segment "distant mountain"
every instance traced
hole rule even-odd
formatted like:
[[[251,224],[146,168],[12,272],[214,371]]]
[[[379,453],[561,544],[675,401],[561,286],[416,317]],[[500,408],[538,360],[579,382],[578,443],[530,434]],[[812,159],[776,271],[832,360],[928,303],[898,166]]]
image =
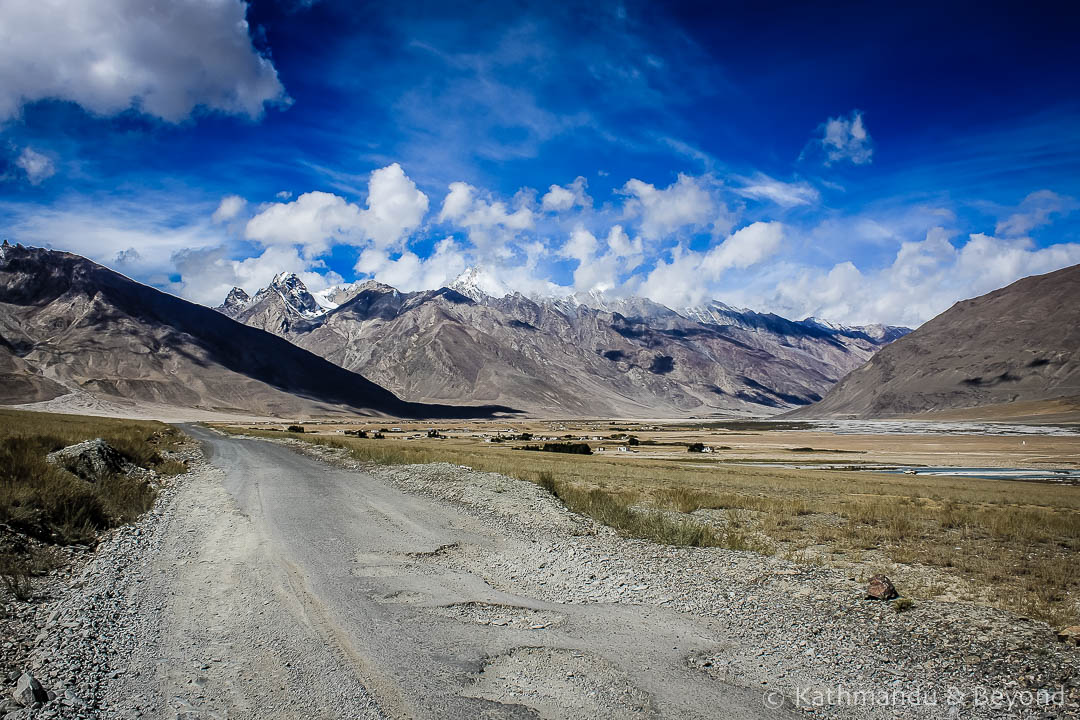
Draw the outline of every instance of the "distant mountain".
[[[263,308],[254,302],[238,311],[228,300],[219,310],[246,323],[273,331],[345,368],[362,373],[411,401],[497,403],[548,415],[671,417],[713,413],[770,414],[817,401],[837,380],[907,330],[902,328],[847,328],[734,309],[720,303],[678,312],[644,298],[608,299],[593,293],[546,300],[508,293],[495,276],[474,267],[443,289],[408,294],[375,282],[361,284],[349,300],[316,316],[298,313],[292,304],[273,300],[272,286],[254,296],[269,298]]]
[[[274,415],[346,410],[351,412],[416,417],[485,417],[502,408],[428,406],[405,402],[376,384],[268,332],[238,323],[225,315],[150,288],[73,254],[5,245],[0,250],[0,403],[44,401],[77,389],[101,396],[184,407]],[[279,275],[269,291],[248,299],[242,291],[230,293],[228,306],[246,313],[254,304],[282,302],[288,313],[317,313],[300,281]]]
[[[791,417],[889,418],[931,413],[974,418],[1037,417],[1045,412],[1064,417],[1070,412],[1080,418],[1080,265],[1039,276],[1027,277],[997,291],[959,303],[875,355],[872,360],[843,379],[819,403],[792,413]]]

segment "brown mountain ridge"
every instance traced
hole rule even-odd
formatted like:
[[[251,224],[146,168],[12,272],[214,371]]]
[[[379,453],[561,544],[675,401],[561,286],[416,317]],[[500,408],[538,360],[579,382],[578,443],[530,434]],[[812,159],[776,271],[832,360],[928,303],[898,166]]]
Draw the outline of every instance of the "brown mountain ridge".
[[[283,416],[319,412],[347,412],[413,417],[487,417],[510,408],[428,405],[406,402],[378,385],[268,332],[238,323],[220,313],[141,284],[77,255],[6,244],[0,251],[0,401],[8,404],[49,399],[73,391],[85,391],[97,396],[182,407]]]
[[[1080,419],[1080,264],[1043,275],[1024,278],[991,293],[961,302],[883,350],[838,383],[821,402],[788,414],[790,418],[892,418],[934,413],[957,419],[1021,419],[1051,415],[1059,420]]]

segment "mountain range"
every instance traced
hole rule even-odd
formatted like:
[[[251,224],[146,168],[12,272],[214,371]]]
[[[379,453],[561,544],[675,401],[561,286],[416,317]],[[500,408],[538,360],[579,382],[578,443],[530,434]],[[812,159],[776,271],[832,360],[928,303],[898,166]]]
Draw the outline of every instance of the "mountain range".
[[[337,412],[417,417],[486,417],[508,408],[427,405],[405,402],[382,387],[273,334],[236,322],[220,313],[140,284],[77,255],[5,244],[0,250],[0,402],[11,404],[46,400],[73,392],[87,392],[95,396],[178,407],[279,416]]]
[[[994,292],[958,303],[894,344],[888,346],[836,385],[821,402],[789,414],[794,418],[871,418],[908,417],[924,414],[961,419],[1030,419],[1074,421],[1080,413],[1080,264],[1043,275],[1027,277]]]
[[[556,298],[531,298],[519,293],[487,294],[498,283],[474,267],[443,289],[409,293],[372,281],[337,287],[311,294],[297,276],[283,273],[252,296],[234,287],[218,311],[250,326],[274,333],[347,369],[357,372],[405,398],[418,402],[499,404],[543,415],[663,417],[717,414],[772,414],[818,401],[837,380],[858,367],[882,347],[909,332],[906,328],[877,326],[846,327],[811,318],[800,322],[717,303],[675,310],[643,298],[609,299],[595,293]]]
[[[883,326],[848,327],[813,318],[797,321],[713,302],[696,307],[672,309],[643,298],[613,299],[593,293],[546,299],[501,291],[491,277],[474,268],[443,289],[405,293],[372,280],[311,293],[297,276],[282,272],[254,296],[235,288],[216,311],[150,288],[74,254],[4,244],[0,249],[0,404],[34,403],[76,393],[145,404],[277,416],[342,412],[410,417],[489,417],[518,410],[541,416],[684,417],[782,414],[793,419],[901,417],[1066,420],[1080,415],[1080,265],[1024,279],[986,295],[961,302],[916,330]]]

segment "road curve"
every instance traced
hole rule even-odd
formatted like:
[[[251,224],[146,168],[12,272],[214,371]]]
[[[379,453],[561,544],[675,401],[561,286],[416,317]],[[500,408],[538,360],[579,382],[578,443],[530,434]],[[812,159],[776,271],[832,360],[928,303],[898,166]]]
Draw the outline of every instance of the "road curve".
[[[287,611],[283,619],[313,632],[342,660],[340,667],[363,686],[383,715],[405,718],[638,717],[765,719],[797,716],[790,711],[766,710],[759,691],[729,686],[693,668],[686,658],[724,646],[725,639],[708,619],[661,608],[619,604],[558,604],[497,590],[485,582],[483,568],[449,568],[433,560],[447,548],[472,545],[497,553],[530,539],[513,537],[446,503],[406,493],[369,474],[337,469],[270,441],[230,437],[196,426],[183,428],[201,443],[211,463],[222,471],[221,482],[243,516],[258,558],[245,561],[250,568],[264,563],[275,569],[274,591]],[[492,607],[540,620],[531,624],[477,625],[447,609]],[[335,717],[334,707],[305,708],[295,716]]]

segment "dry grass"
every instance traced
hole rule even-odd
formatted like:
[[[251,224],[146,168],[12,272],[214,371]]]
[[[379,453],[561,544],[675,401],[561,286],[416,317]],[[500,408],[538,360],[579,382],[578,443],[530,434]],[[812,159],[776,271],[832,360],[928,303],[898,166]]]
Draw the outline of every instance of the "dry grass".
[[[1080,578],[1072,571],[1080,544],[1080,488],[1038,483],[913,475],[886,475],[860,471],[837,472],[744,466],[714,461],[614,457],[615,453],[578,456],[520,452],[508,444],[490,445],[462,438],[442,441],[367,440],[314,434],[292,437],[348,450],[355,458],[385,464],[450,462],[543,484],[572,509],[611,525],[625,535],[675,544],[734,547],[794,555],[807,548],[860,561],[867,552],[901,564],[927,566],[964,579],[975,596],[984,595],[1000,606],[1056,624],[1076,623]],[[267,433],[233,427],[234,431],[282,438],[281,432]],[[701,510],[722,522],[702,523]]]
[[[0,523],[43,541],[57,543],[92,543],[99,531],[132,520],[151,506],[155,495],[154,490],[139,480],[121,475],[105,477],[94,483],[88,483],[44,460],[47,453],[81,441],[102,437],[135,465],[153,469],[165,475],[185,471],[183,464],[163,457],[161,451],[175,448],[183,437],[177,430],[161,423],[75,416],[8,410],[0,410]]]

